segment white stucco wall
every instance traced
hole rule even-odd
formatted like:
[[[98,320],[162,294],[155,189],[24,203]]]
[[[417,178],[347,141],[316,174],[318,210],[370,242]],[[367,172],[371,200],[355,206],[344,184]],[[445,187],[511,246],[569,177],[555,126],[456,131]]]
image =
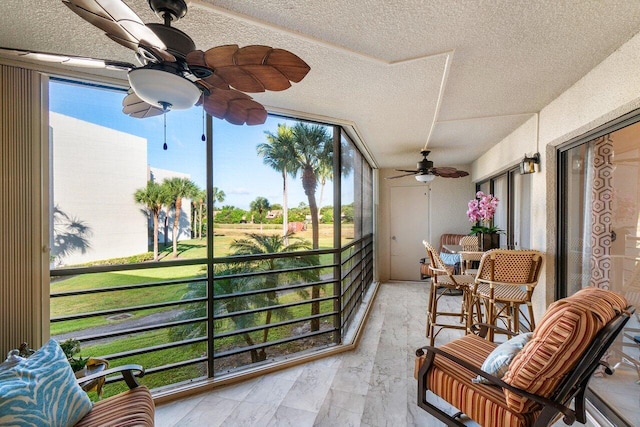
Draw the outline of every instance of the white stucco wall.
[[[83,221],[90,230],[89,245],[85,254],[77,251],[61,260],[63,264],[70,265],[111,258],[128,256],[148,252],[146,218],[132,198],[136,190],[146,186],[147,174],[147,143],[146,139],[52,112],[50,118],[51,151],[53,172],[52,177],[53,203],[69,216]]]
[[[638,34],[607,58],[571,87],[540,111],[539,128],[539,151],[541,155],[541,172],[534,174],[532,185],[532,247],[544,251],[547,255],[540,283],[534,294],[534,306],[537,320],[544,313],[546,306],[554,300],[555,277],[556,217],[556,147],[561,144],[640,107],[640,34]],[[532,118],[477,160],[472,166],[472,180],[480,180],[519,162],[525,153],[531,154],[536,151],[536,117],[532,114]]]

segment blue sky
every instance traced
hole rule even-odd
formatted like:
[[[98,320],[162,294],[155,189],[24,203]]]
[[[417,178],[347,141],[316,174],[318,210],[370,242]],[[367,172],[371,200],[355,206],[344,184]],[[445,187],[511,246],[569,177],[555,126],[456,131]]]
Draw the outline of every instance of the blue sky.
[[[153,167],[187,173],[198,186],[205,189],[206,175],[206,145],[201,139],[203,131],[203,116],[201,107],[172,111],[167,114],[167,151],[163,151],[164,137],[164,116],[141,119],[132,118],[122,113],[122,100],[126,94],[122,91],[98,89],[84,85],[62,83],[52,80],[50,87],[50,110],[62,114],[145,138],[148,142],[148,162]],[[256,155],[256,145],[266,141],[265,130],[275,132],[278,123],[295,123],[282,118],[269,116],[265,124],[261,126],[238,126],[214,118],[213,127],[214,185],[226,192],[226,199],[222,204],[248,209],[250,202],[259,196],[266,197],[271,204],[282,203],[282,179],[280,173],[264,165],[261,158]],[[301,202],[308,203],[299,177],[289,179],[289,207],[297,206]],[[325,188],[322,206],[332,204],[332,188]],[[319,203],[320,191],[319,186],[315,196]],[[344,194],[345,202],[353,197]]]

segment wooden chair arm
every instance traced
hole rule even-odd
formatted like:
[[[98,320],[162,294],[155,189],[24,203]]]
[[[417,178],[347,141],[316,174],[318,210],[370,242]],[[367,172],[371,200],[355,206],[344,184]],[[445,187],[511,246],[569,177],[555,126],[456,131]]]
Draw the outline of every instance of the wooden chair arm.
[[[122,373],[122,377],[118,379],[123,379],[131,390],[141,385],[137,382],[136,377],[143,377],[145,372],[142,366],[135,364],[129,364],[112,368],[82,377],[77,379],[77,383],[80,385],[87,382],[112,374],[120,372]],[[137,375],[133,374],[135,370],[138,374]]]
[[[418,381],[421,381],[421,378],[425,378],[433,360],[433,356],[429,357],[429,353],[436,354],[450,360],[474,373],[487,379],[493,384],[520,395],[541,405],[552,407],[564,415],[564,422],[571,426],[576,420],[575,412],[571,409],[563,405],[541,396],[533,394],[513,386],[459,358],[440,349],[430,346],[425,346],[416,350],[416,355],[420,357],[425,355],[425,349],[427,353],[425,361],[418,374]]]
[[[493,325],[485,323],[476,323],[471,326],[472,330],[478,330],[477,335],[482,338],[485,338],[490,328],[491,329],[499,333],[507,335],[510,339],[514,336],[518,335],[518,333]]]

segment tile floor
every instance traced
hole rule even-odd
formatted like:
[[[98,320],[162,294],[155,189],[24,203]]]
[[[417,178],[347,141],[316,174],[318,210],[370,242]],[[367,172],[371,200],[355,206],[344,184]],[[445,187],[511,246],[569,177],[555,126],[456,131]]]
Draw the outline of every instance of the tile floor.
[[[190,426],[290,426],[294,427],[315,426],[352,426],[356,427],[411,426],[440,426],[444,425],[416,406],[416,382],[413,377],[414,355],[415,349],[429,343],[424,336],[428,282],[395,282],[381,285],[359,346],[354,351],[308,363],[220,389],[160,405],[156,409],[156,423],[157,427]],[[462,334],[462,331],[445,330],[437,337],[436,344],[446,342]],[[454,311],[459,306],[460,297],[447,296],[443,298]]]

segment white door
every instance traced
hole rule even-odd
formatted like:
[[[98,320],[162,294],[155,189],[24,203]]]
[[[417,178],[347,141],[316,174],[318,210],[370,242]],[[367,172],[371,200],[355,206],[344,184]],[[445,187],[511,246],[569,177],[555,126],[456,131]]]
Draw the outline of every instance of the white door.
[[[429,187],[425,186],[399,186],[390,188],[390,250],[391,255],[390,268],[390,280],[420,280],[419,260],[427,255],[421,241],[428,239],[429,223],[428,217]]]

